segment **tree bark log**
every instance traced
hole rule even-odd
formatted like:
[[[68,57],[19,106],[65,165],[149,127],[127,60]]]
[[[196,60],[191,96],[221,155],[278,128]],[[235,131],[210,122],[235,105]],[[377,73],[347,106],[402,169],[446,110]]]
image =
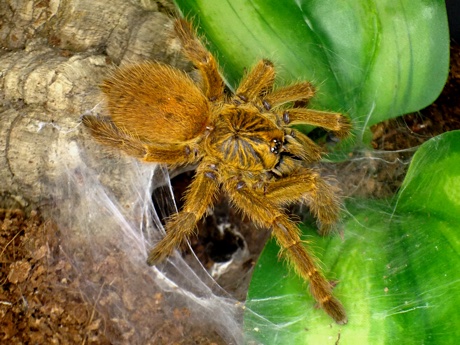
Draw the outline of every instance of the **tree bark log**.
[[[3,196],[3,204],[29,204],[35,207],[46,204],[55,189],[53,183],[63,163],[78,164],[79,148],[89,146],[89,150],[101,151],[100,147],[92,141],[81,127],[80,116],[98,108],[102,101],[98,85],[114,66],[122,63],[146,60],[159,60],[175,65],[186,66],[179,54],[180,47],[172,32],[172,23],[169,15],[174,9],[168,1],[80,0],[11,0],[0,3],[0,111],[0,175],[2,182],[0,192]],[[126,159],[114,153],[98,152],[95,159]]]

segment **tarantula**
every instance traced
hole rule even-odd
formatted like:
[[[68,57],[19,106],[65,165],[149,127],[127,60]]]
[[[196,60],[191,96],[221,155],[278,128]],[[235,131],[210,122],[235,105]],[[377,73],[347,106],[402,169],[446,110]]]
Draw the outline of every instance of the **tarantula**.
[[[322,151],[313,141],[292,126],[298,124],[311,124],[332,131],[341,139],[351,131],[349,121],[339,113],[326,112],[293,106],[297,102],[306,102],[316,93],[310,82],[300,82],[274,90],[275,69],[271,61],[264,59],[257,63],[242,80],[234,95],[229,96],[224,93],[224,84],[215,59],[197,37],[190,23],[183,19],[176,19],[174,28],[182,44],[184,54],[198,70],[201,77],[200,82],[195,82],[184,72],[159,62],[147,62],[120,68],[101,84],[101,88],[107,99],[108,118],[84,117],[83,123],[100,143],[119,149],[146,162],[164,163],[171,167],[197,164],[196,174],[187,192],[182,210],[166,221],[166,235],[149,253],[147,263],[152,266],[160,262],[193,233],[197,223],[212,205],[220,189],[227,194],[233,205],[260,227],[269,228],[282,249],[280,253],[303,279],[310,282],[310,291],[320,306],[339,324],[347,323],[347,318],[343,306],[332,294],[332,285],[325,278],[300,237],[296,223],[289,218],[283,209],[289,204],[300,202],[307,203],[318,221],[320,234],[328,234],[338,219],[340,206],[335,190],[320,177],[319,173],[306,164],[320,160]]]

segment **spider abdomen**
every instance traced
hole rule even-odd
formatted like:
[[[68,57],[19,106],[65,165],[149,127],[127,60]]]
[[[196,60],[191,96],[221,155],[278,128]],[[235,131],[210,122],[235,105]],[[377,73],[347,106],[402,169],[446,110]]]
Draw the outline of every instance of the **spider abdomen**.
[[[190,140],[202,134],[205,130],[209,116],[209,105],[203,93],[185,73],[167,65],[155,62],[144,62],[144,63],[125,67],[117,70],[109,79],[105,80],[101,86],[102,91],[106,94],[108,102],[107,107],[113,122],[117,127],[127,131],[144,141],[158,143],[176,143]]]

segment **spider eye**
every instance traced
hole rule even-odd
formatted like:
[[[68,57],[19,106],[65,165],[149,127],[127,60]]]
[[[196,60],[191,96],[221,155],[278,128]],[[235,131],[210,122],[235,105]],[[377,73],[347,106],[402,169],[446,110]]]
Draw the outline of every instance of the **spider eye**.
[[[278,154],[282,144],[280,140],[276,139],[273,139],[271,142],[271,147],[270,149],[272,153],[277,154]]]

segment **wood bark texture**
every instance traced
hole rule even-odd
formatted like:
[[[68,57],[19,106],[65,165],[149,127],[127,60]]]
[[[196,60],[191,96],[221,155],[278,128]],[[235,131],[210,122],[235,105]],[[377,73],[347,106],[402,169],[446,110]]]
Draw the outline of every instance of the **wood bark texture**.
[[[123,164],[119,164],[125,157],[116,153],[108,153],[93,141],[82,127],[80,120],[81,116],[97,109],[103,102],[98,86],[101,81],[117,64],[147,60],[159,60],[175,65],[186,66],[180,56],[179,42],[172,33],[172,4],[166,1],[124,0],[9,0],[0,2],[0,165],[2,206],[43,206],[52,201],[56,188],[56,179],[63,164],[78,170],[82,147],[94,152],[93,161],[113,160],[114,164],[108,164],[107,180],[116,185],[117,175],[123,174]]]

